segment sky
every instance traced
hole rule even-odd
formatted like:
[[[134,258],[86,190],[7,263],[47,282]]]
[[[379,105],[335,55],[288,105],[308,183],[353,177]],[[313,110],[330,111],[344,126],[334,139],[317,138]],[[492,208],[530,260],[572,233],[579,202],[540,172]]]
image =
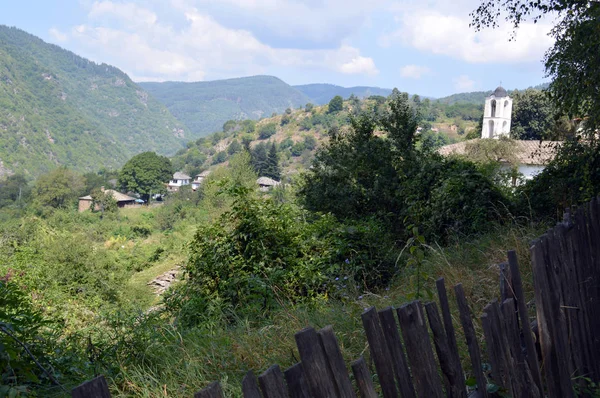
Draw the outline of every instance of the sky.
[[[459,92],[492,90],[501,83],[506,89],[525,88],[545,82],[542,60],[545,52],[554,42],[548,35],[552,21],[521,24],[514,41],[509,41],[512,28],[507,25],[478,32],[469,27],[469,13],[478,7],[478,0],[198,0],[0,0],[0,24],[15,26],[96,62],[111,64],[123,70],[135,81],[200,81],[256,75],[275,75],[290,84],[329,83],[344,86],[379,86],[432,97],[440,97]]]

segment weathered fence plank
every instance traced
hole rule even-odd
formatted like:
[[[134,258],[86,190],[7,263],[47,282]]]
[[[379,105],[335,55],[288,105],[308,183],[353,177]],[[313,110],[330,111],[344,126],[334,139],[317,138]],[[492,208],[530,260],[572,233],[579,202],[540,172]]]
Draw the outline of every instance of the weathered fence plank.
[[[261,389],[265,398],[287,398],[288,394],[283,375],[280,369],[279,365],[274,365],[269,368],[262,374],[258,378]]]
[[[370,306],[361,316],[363,325],[369,344],[371,355],[374,361],[376,370],[383,394],[385,398],[393,398],[397,397],[397,391],[395,383],[391,354],[388,348],[382,328],[380,324],[376,309]]]
[[[327,397],[337,397],[338,395],[333,379],[333,374],[317,333],[313,328],[306,328],[295,334],[295,338],[302,364],[305,378],[312,396]]]
[[[111,396],[105,377],[101,375],[89,381],[83,383],[71,391],[72,398],[111,398]]]
[[[220,385],[219,382],[214,382],[210,384],[205,388],[194,395],[194,398],[222,398],[223,396],[222,390]]]
[[[419,301],[414,301],[398,308],[397,312],[400,325],[407,352],[407,356],[409,361],[413,376],[415,389],[419,397],[443,398],[443,391],[428,333],[423,311]]]
[[[365,361],[362,355],[358,360],[352,362],[351,366],[353,373],[361,398],[378,398],[378,396],[373,385],[372,378]]]
[[[540,398],[541,396],[537,387],[534,381],[522,348],[520,334],[517,322],[514,299],[510,298],[502,303],[501,308],[503,316],[504,326],[509,346],[515,369],[514,372],[514,379],[512,380],[513,388],[513,398]]]
[[[448,298],[444,278],[440,278],[436,280],[436,286],[438,293],[444,326],[447,338],[448,345],[453,362],[453,366],[458,372],[457,378],[461,380],[465,379],[459,354],[455,331]]]
[[[242,381],[242,392],[244,398],[261,398],[260,390],[259,389],[255,375],[252,371],[248,371],[244,377]]]
[[[543,391],[542,381],[538,359],[538,356],[534,341],[532,332],[530,328],[530,321],[526,305],[516,251],[512,250],[507,253],[509,266],[511,271],[512,286],[516,301],[521,328],[521,334],[525,343],[526,353],[526,359],[533,379],[540,393]]]
[[[330,366],[333,375],[333,379],[337,388],[338,393],[340,397],[345,397],[352,398],[356,397],[352,384],[350,380],[348,370],[344,362],[343,357],[333,330],[332,326],[327,326],[318,332],[322,345]]]
[[[472,365],[472,369],[477,383],[477,390],[480,398],[488,398],[487,387],[487,383],[482,368],[482,363],[480,350],[477,341],[471,317],[471,313],[466,300],[462,284],[456,284],[454,288],[464,333]]]
[[[392,359],[396,378],[402,398],[415,398],[416,396],[403,346],[398,329],[398,326],[392,308],[388,307],[378,312],[379,317],[382,328]]]
[[[508,345],[508,341],[504,332],[504,323],[500,317],[498,303],[495,301],[485,307],[484,313],[481,317],[486,343],[486,346],[492,367],[492,373],[494,381],[497,385],[501,386],[512,395],[512,380],[515,378],[512,372],[514,368],[510,354],[510,350]]]
[[[462,376],[462,368],[461,363],[455,364],[449,345],[446,333],[445,333],[436,304],[433,302],[425,304],[426,311],[431,331],[433,334],[434,343],[442,372],[444,376],[446,388],[446,396],[450,398],[460,397],[465,398],[467,397],[464,378]]]
[[[566,352],[566,344],[561,336],[566,336],[564,317],[560,302],[560,289],[551,269],[551,265],[545,257],[547,250],[547,235],[535,241],[531,249],[534,274],[536,306],[541,348],[543,357],[547,391],[550,398],[559,397],[574,397],[570,377],[570,361]]]
[[[310,398],[311,396],[307,386],[302,365],[301,363],[297,363],[286,370],[284,372],[285,379],[287,383],[288,391],[290,398]]]

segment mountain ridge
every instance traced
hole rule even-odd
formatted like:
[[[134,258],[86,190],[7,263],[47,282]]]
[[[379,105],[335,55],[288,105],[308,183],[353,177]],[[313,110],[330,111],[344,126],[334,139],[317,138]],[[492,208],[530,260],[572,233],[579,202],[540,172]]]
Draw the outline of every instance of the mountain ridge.
[[[131,155],[148,150],[153,150],[166,155],[174,154],[189,138],[187,128],[173,117],[163,105],[138,86],[121,69],[105,64],[98,64],[19,29],[0,25],[0,162],[2,174],[20,172],[33,177],[64,164],[78,171],[88,171],[120,167]]]

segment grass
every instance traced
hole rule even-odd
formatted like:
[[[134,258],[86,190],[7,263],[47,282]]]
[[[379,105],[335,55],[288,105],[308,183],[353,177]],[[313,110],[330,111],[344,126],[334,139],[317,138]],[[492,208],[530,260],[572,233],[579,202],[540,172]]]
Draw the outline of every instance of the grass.
[[[267,319],[239,319],[234,326],[207,325],[203,328],[180,330],[172,326],[166,321],[158,326],[154,325],[152,342],[140,354],[141,360],[121,359],[121,374],[111,383],[115,397],[139,396],[144,397],[189,397],[212,381],[220,380],[226,396],[241,396],[241,379],[249,369],[259,374],[276,362],[284,369],[299,361],[293,335],[306,326],[321,327],[332,324],[347,364],[363,354],[372,367],[360,315],[365,309],[373,305],[380,309],[390,306],[396,307],[417,297],[417,273],[423,282],[419,290],[423,301],[429,301],[427,290],[435,291],[435,279],[445,277],[451,303],[455,300],[451,286],[462,283],[476,319],[481,314],[484,306],[499,295],[499,278],[497,264],[506,260],[506,251],[513,249],[517,251],[527,297],[532,298],[531,265],[528,254],[528,242],[543,232],[542,228],[526,228],[507,226],[471,239],[458,239],[445,247],[427,245],[427,255],[419,270],[404,268],[389,287],[375,292],[362,292],[351,288],[348,292],[351,299],[343,301],[335,300],[320,303],[312,307],[285,307]],[[457,315],[454,320],[464,366],[468,375],[469,364],[467,351]],[[484,342],[478,320],[474,319],[479,340]]]

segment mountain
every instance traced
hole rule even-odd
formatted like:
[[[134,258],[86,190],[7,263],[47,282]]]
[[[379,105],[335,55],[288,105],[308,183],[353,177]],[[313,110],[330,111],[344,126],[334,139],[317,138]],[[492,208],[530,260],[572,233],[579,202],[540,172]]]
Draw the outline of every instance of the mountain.
[[[386,97],[392,93],[392,90],[383,88],[360,86],[347,88],[331,84],[309,84],[305,85],[300,85],[292,86],[306,95],[317,105],[322,105],[326,104],[334,97],[338,95],[345,99],[349,97],[353,94],[360,98],[365,98],[374,95],[378,95]]]
[[[275,113],[282,113],[288,108],[299,108],[311,101],[306,95],[279,79],[271,76],[254,76],[249,77],[202,82],[164,82],[160,83],[148,82],[137,83],[164,104],[175,117],[186,125],[196,137],[205,136],[212,132],[219,131],[227,120],[259,119]]]
[[[64,165],[79,171],[89,171],[120,166],[133,155],[143,151],[153,150],[166,155],[174,154],[189,137],[185,126],[174,118],[165,107],[132,81],[125,73],[115,67],[104,64],[97,64],[18,29],[0,25],[0,177],[8,172],[22,172],[32,176],[36,176],[59,165]]]

